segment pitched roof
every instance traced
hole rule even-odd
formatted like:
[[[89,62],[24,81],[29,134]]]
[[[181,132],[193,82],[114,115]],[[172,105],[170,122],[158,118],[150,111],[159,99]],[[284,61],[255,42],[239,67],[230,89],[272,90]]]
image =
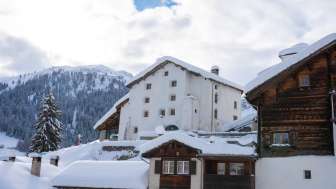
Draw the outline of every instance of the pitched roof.
[[[143,161],[76,161],[68,166],[59,174],[52,180],[52,186],[80,187],[95,188],[119,188],[146,189],[148,186],[148,175],[149,165]]]
[[[129,93],[128,93],[125,95],[116,102],[115,103],[113,107],[100,119],[96,122],[93,128],[96,129],[102,124],[110,117],[115,113],[117,112],[117,106],[124,102],[124,101],[128,100],[129,97]]]
[[[219,137],[201,138],[194,135],[196,134],[191,134],[184,131],[172,131],[161,136],[157,138],[147,142],[140,146],[139,149],[141,153],[145,153],[150,151],[161,146],[162,145],[171,141],[177,141],[186,145],[193,148],[200,150],[201,154],[224,155],[248,155],[252,156],[255,155],[255,148],[250,146],[243,146],[256,141],[256,135],[254,134],[247,135],[240,137],[227,137],[225,138]],[[228,142],[235,142],[235,144]]]
[[[265,83],[267,81],[275,77],[280,73],[290,68],[294,65],[300,62],[313,55],[318,51],[326,47],[335,43],[336,39],[336,33],[333,33],[326,36],[302,50],[295,55],[293,55],[283,60],[282,62],[272,66],[259,73],[256,78],[249,82],[245,87],[245,92],[248,93]]]
[[[235,88],[235,89],[243,91],[243,87],[238,84],[235,83],[225,79],[217,75],[207,71],[185,62],[176,58],[168,56],[164,56],[162,57],[157,59],[156,62],[140,73],[128,81],[126,85],[129,87],[136,83],[138,81],[144,78],[146,78],[148,73],[154,70],[159,66],[165,63],[170,62],[182,67],[189,71],[200,75],[205,78],[213,80],[222,84],[225,85]]]

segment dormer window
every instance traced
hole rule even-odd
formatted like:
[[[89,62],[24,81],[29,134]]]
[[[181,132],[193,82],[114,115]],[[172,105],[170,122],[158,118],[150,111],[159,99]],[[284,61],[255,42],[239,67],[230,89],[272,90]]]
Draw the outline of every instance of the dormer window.
[[[147,83],[146,86],[146,90],[150,90],[152,85],[150,84],[152,83]]]
[[[178,81],[174,80],[172,81],[171,82],[171,87],[176,87],[177,86],[177,82]]]
[[[309,87],[310,85],[310,78],[308,74],[304,74],[306,75],[300,75],[299,78],[299,87]]]

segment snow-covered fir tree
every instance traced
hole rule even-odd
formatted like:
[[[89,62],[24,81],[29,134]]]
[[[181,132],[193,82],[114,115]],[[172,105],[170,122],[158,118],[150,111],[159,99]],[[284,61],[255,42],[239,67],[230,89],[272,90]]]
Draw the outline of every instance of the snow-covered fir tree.
[[[36,131],[32,139],[32,143],[30,149],[33,152],[37,152],[39,153],[44,152],[53,151],[58,149],[61,142],[61,133],[63,125],[59,119],[61,112],[58,108],[56,104],[55,99],[51,91],[41,100],[41,108],[39,114],[38,120],[34,126]]]

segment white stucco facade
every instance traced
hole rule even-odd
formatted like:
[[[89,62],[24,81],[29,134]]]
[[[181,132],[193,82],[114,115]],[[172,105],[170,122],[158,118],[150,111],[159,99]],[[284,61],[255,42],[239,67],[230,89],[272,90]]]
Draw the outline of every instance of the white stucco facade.
[[[325,189],[334,189],[336,185],[336,179],[332,179],[336,176],[336,158],[333,156],[298,156],[294,157],[274,158],[262,158],[257,161],[255,169],[256,171],[256,189],[285,189],[283,188],[290,189],[318,189],[316,188]],[[305,179],[304,174],[304,170],[311,171],[311,179]]]
[[[235,116],[238,120],[240,116],[240,101],[242,91],[235,88],[213,80],[207,79],[173,63],[164,64],[164,65],[136,83],[131,86],[129,92],[129,100],[127,104],[123,105],[120,116],[119,133],[118,140],[129,140],[141,138],[143,136],[148,136],[155,132],[155,128],[159,126],[175,125],[184,130],[193,130],[216,131],[218,126],[226,122],[231,122]],[[170,99],[173,94],[177,98],[173,101]],[[176,81],[176,87],[172,86],[172,81]],[[151,89],[146,89],[147,84],[151,85]],[[164,116],[160,115],[161,110],[165,112]],[[149,98],[149,102],[145,103],[145,98]],[[175,115],[170,114],[175,109]],[[148,117],[143,116],[148,111]],[[216,110],[217,112],[217,118],[214,116]],[[215,101],[215,96],[217,96],[217,104]]]

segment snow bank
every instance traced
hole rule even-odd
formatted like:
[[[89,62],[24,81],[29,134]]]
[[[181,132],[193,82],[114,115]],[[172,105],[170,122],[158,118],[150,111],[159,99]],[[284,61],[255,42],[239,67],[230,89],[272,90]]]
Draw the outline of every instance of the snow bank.
[[[63,186],[84,187],[107,188],[123,188],[142,189],[146,189],[148,186],[148,173],[149,165],[143,161],[79,161],[72,164],[67,167],[58,175],[52,180],[52,186]]]
[[[52,178],[59,172],[58,168],[48,163],[42,163],[41,173],[41,177],[37,177],[30,174],[31,167],[31,163],[19,162],[0,162],[0,189],[51,189],[50,180]]]
[[[101,149],[105,146],[134,146],[135,149],[146,141],[136,140],[132,140],[134,141],[101,141],[103,142],[95,141],[90,143],[84,144],[82,144],[78,146],[74,146],[66,148],[63,148],[57,151],[50,152],[43,156],[43,158],[49,159],[51,157],[58,155],[60,158],[59,165],[60,167],[64,167],[76,161],[81,160],[116,160],[120,157],[128,154],[129,152],[128,150],[114,151],[108,152],[110,151],[104,151]],[[140,159],[140,157],[136,157],[132,160],[136,160]]]
[[[0,146],[4,145],[2,146],[5,148],[15,148],[17,145],[18,141],[19,140],[8,136],[6,136],[6,134],[2,132],[0,132]]]

